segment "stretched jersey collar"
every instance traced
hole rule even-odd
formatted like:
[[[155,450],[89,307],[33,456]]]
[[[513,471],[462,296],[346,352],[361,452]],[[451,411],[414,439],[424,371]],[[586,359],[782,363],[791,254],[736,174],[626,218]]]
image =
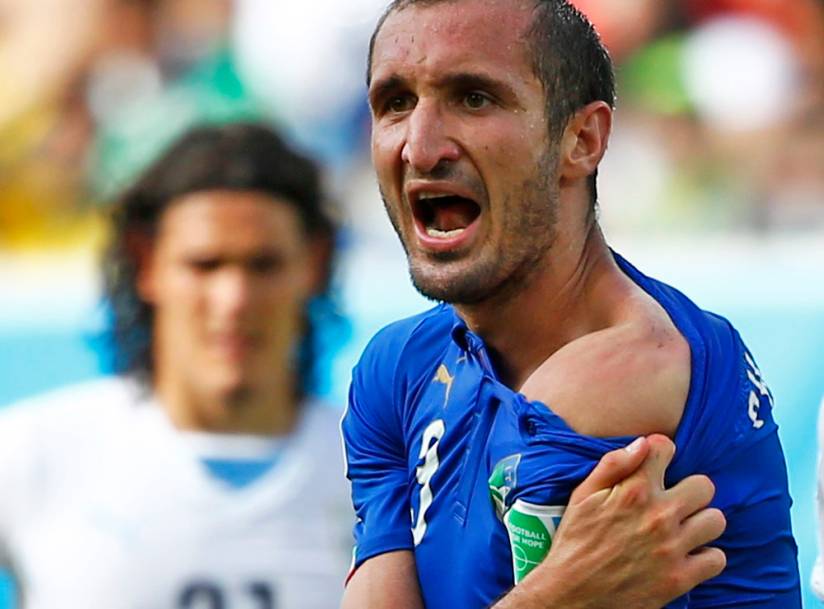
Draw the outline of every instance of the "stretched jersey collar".
[[[444,306],[448,308],[451,313],[453,318],[451,330],[450,332],[452,340],[464,351],[469,351],[469,343],[467,336],[470,332],[464,320],[460,317],[455,309],[452,305],[446,304]]]
[[[460,317],[455,309],[452,305],[444,305],[448,306],[453,317],[453,321],[451,329],[451,337],[454,343],[464,352],[473,352],[480,355],[484,358],[488,359],[487,347],[482,338],[470,330],[464,320]]]

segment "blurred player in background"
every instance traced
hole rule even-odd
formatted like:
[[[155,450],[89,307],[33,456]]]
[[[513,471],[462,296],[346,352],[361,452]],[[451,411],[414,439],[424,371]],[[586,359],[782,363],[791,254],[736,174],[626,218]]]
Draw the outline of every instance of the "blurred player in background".
[[[197,128],[178,141],[125,194],[114,211],[113,238],[104,261],[105,295],[111,306],[111,327],[118,375],[57,391],[3,411],[0,420],[0,557],[16,578],[25,609],[82,608],[223,609],[324,608],[336,605],[349,556],[352,519],[340,455],[337,411],[310,398],[317,340],[308,302],[328,295],[334,236],[316,165],[289,149],[275,133],[261,126],[237,124]]]
[[[343,424],[348,468],[357,512],[355,570],[347,587],[345,605],[352,608],[593,607],[672,608],[727,607],[800,608],[797,550],[791,531],[786,467],[772,412],[772,396],[738,332],[723,318],[704,312],[675,289],[646,276],[609,248],[597,220],[596,175],[611,132],[615,92],[612,62],[588,20],[565,0],[394,0],[377,27],[370,46],[369,99],[372,112],[372,156],[387,211],[406,252],[413,283],[421,293],[442,305],[384,328],[370,343],[354,372],[348,409]],[[621,483],[593,484],[602,467],[629,459],[622,448],[637,436],[650,453],[642,468]]]

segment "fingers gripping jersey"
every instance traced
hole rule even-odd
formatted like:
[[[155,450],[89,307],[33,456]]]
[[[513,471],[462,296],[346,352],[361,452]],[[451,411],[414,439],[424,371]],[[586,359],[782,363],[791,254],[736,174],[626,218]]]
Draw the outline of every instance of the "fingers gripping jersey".
[[[551,538],[571,493],[606,451],[625,445],[633,438],[592,438],[579,435],[544,404],[530,402],[501,385],[491,368],[482,341],[466,329],[451,307],[442,305],[424,314],[396,323],[376,335],[354,372],[349,408],[342,425],[357,515],[355,565],[380,553],[398,549],[414,550],[424,600],[428,608],[487,607],[538,562],[551,545]],[[796,546],[791,534],[786,469],[772,414],[772,398],[755,362],[728,321],[702,311],[676,290],[645,277],[620,257],[621,268],[665,308],[690,345],[692,372],[688,401],[675,440],[678,451],[666,477],[669,485],[693,473],[709,474],[718,488],[713,504],[724,511],[729,526],[717,545],[727,552],[728,568],[668,607],[733,607],[785,608],[800,607]]]

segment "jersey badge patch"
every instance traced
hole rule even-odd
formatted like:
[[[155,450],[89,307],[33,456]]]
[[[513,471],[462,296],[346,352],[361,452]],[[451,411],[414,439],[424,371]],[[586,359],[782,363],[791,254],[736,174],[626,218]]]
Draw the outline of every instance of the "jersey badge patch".
[[[488,480],[489,493],[499,519],[503,519],[506,508],[506,499],[510,492],[514,489],[517,484],[517,472],[521,459],[521,452],[508,456],[500,460],[495,466]]]

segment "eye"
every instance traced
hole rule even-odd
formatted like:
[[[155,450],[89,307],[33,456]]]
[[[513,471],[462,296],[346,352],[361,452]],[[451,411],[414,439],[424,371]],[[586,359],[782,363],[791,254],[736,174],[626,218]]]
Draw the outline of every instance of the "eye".
[[[267,275],[276,273],[283,269],[286,262],[283,256],[276,254],[267,254],[253,257],[248,263],[249,270],[258,275]]]
[[[387,99],[385,106],[385,111],[392,113],[402,113],[411,110],[415,104],[415,98],[411,95],[394,95]]]
[[[201,274],[206,274],[217,270],[221,264],[221,259],[205,257],[203,258],[193,258],[188,260],[188,266],[195,272]]]
[[[485,108],[489,104],[491,103],[491,99],[486,95],[475,90],[464,95],[462,101],[465,106],[470,109],[477,110]]]

